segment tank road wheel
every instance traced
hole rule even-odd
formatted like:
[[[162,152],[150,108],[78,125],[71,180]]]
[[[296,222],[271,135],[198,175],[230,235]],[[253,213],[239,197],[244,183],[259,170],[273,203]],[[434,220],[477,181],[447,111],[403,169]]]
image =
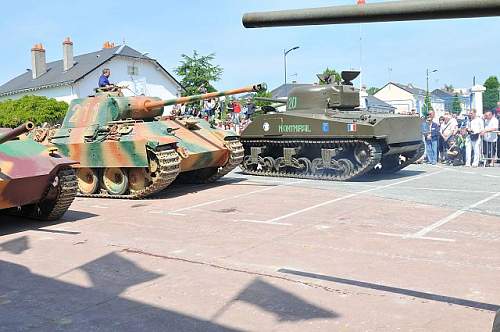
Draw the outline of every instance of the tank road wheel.
[[[312,163],[309,159],[305,157],[302,157],[297,159],[298,163],[300,167],[297,171],[301,174],[307,174],[311,173],[312,169]]]
[[[78,184],[78,188],[81,193],[85,195],[90,195],[96,193],[99,187],[99,183],[96,169],[86,168],[78,168],[76,171],[76,175]]]
[[[322,158],[314,158],[311,164],[311,168],[312,174],[316,175],[320,175],[322,172],[324,168],[323,166],[323,162]]]
[[[250,156],[245,156],[242,163],[241,163],[240,167],[244,170],[251,170],[252,163],[251,158]]]
[[[356,161],[357,162],[361,165],[363,165],[367,162],[370,157],[370,152],[367,146],[365,145],[357,145],[354,150],[354,157]]]
[[[275,164],[274,166],[275,170],[279,172],[281,169],[281,168],[285,167],[284,161],[284,157],[279,157],[275,160]]]
[[[275,166],[275,161],[273,157],[264,157],[263,160],[263,171],[268,172],[274,170]]]
[[[352,161],[348,159],[340,159],[339,161],[338,159],[338,164],[340,167],[340,175],[347,177],[349,176],[354,169],[354,165]]]
[[[129,182],[128,177],[126,173],[123,169],[114,167],[116,168],[106,168],[103,173],[103,185],[104,187],[110,195],[123,195],[126,191],[128,187]]]
[[[148,172],[145,168],[133,168],[129,170],[128,178],[130,191],[132,192],[136,192],[144,190],[149,184],[151,180],[150,174]]]

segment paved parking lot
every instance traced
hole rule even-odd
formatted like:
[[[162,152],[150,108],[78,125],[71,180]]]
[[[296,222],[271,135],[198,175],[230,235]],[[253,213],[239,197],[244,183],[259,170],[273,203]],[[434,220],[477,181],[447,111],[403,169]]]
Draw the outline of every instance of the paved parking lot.
[[[159,198],[138,201],[78,198],[60,223],[44,224],[3,216],[0,225],[0,331],[34,329],[43,331],[66,330],[248,331],[490,331],[495,310],[500,308],[500,168],[472,169],[414,165],[396,175],[345,183],[247,176],[234,172],[215,185],[197,186],[173,186]]]

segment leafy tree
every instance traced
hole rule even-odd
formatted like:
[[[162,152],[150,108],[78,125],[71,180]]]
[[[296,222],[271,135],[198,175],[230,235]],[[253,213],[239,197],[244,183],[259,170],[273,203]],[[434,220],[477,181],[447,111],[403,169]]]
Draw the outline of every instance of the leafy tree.
[[[453,85],[451,84],[447,85],[449,84],[444,84],[443,90],[450,93],[453,93],[454,89]]]
[[[192,57],[185,54],[180,55],[182,58],[179,66],[175,69],[175,73],[181,77],[181,84],[185,89],[184,96],[198,94],[200,93],[200,87],[204,85],[208,92],[212,92],[216,90],[211,83],[220,80],[223,70],[221,67],[212,63],[215,58],[215,54],[213,53],[206,55],[201,55],[194,49]]]
[[[491,76],[485,81],[484,85],[486,89],[483,96],[483,106],[485,110],[495,109],[499,100],[499,92],[500,84],[498,78],[495,76]]]
[[[459,99],[458,94],[455,94],[453,98],[452,103],[451,112],[454,114],[459,115],[462,111],[462,109],[461,104]]]
[[[371,87],[366,90],[366,91],[369,95],[373,95],[377,93],[380,89],[376,87]]]
[[[267,88],[266,90],[262,90],[256,93],[255,96],[255,97],[266,98],[272,98],[272,96],[271,92],[267,91]],[[255,100],[255,105],[258,107],[266,106],[267,105],[271,105],[272,103],[267,101]]]
[[[54,99],[40,96],[29,95],[16,100],[12,100],[10,99],[0,103],[0,126],[7,127],[15,127],[27,121],[31,121],[38,125],[45,123],[54,124],[60,122],[64,117],[68,108],[68,104],[63,101],[58,101]]]
[[[332,83],[335,82],[340,82],[341,80],[341,75],[335,70],[327,67],[323,72],[321,75],[325,76],[329,76],[332,77]],[[322,85],[327,84],[319,79],[319,84]]]
[[[424,104],[422,108],[422,115],[425,117],[427,117],[429,113],[429,112],[433,110],[431,103],[431,99],[429,94],[426,94],[424,101]]]

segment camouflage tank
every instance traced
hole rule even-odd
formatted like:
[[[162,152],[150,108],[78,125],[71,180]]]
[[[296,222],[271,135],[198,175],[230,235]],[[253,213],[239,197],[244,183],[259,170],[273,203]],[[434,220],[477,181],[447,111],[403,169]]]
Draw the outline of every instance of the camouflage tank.
[[[243,158],[243,150],[238,136],[232,132],[217,129],[203,119],[176,116],[162,117],[164,106],[187,103],[224,96],[261,90],[264,85],[255,85],[237,89],[165,100],[153,97],[140,96],[124,97],[119,90],[112,92],[99,92],[95,96],[72,100],[62,125],[58,128],[36,130],[32,136],[36,140],[58,148],[65,155],[80,162],[76,169],[80,195],[90,197],[141,198],[160,192],[169,185],[182,173],[181,180],[193,182],[212,182],[223,176],[239,165]]]
[[[421,121],[419,117],[390,114],[375,114],[359,109],[359,91],[350,82],[360,74],[354,71],[343,71],[342,75],[343,83],[332,83],[328,77],[320,77],[329,84],[297,87],[290,91],[286,104],[286,112],[269,112],[256,118],[240,135],[245,151],[244,161],[241,166],[246,174],[277,176],[346,181],[370,172],[395,172],[407,166],[422,156],[423,151],[420,127]]]
[[[44,146],[31,140],[17,140],[16,138],[34,128],[33,123],[29,122],[15,129],[0,129],[0,213],[9,213],[42,220],[56,220],[63,216],[73,201],[77,191],[77,185],[74,170],[70,167],[76,163],[59,155],[55,149],[48,149]]]

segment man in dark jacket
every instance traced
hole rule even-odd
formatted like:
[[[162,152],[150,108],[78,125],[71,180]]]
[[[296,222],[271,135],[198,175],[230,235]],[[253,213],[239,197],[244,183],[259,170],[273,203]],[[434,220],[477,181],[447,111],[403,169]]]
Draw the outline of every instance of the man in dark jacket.
[[[427,159],[428,163],[435,165],[437,164],[438,142],[440,133],[439,129],[439,125],[434,122],[433,121],[431,116],[428,116],[426,121],[422,125],[422,133],[424,137]]]

